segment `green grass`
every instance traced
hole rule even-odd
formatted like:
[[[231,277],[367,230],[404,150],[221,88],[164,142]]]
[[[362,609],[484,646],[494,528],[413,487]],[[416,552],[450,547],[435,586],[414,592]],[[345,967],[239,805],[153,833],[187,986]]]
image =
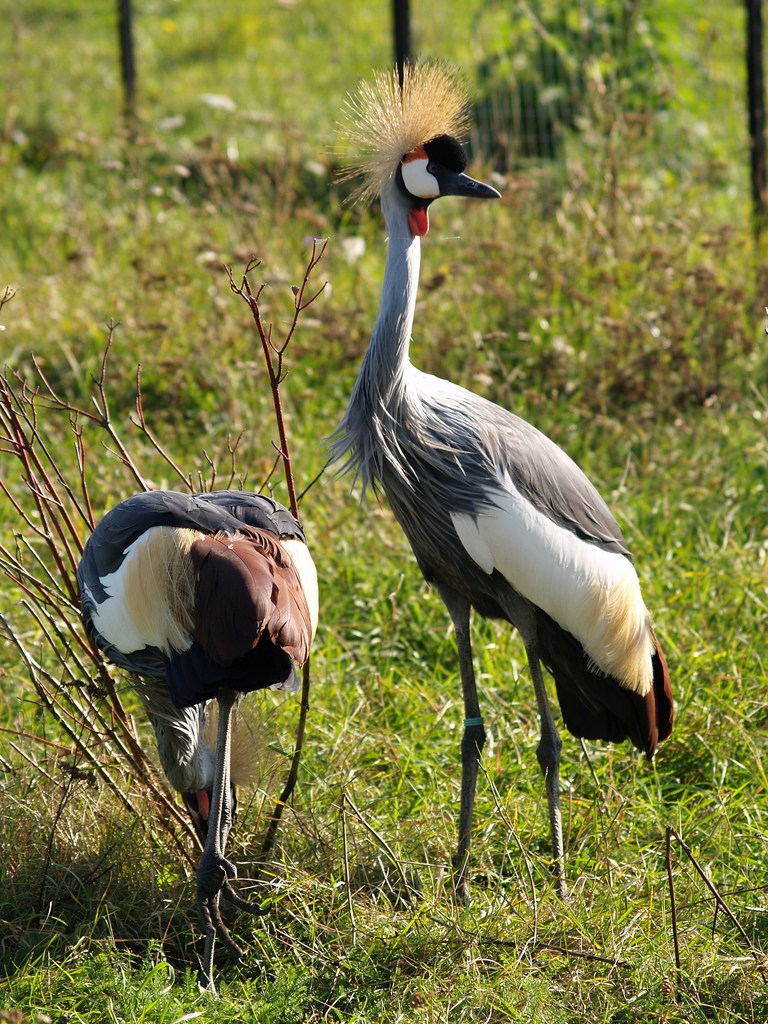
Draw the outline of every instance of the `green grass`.
[[[676,698],[676,730],[649,768],[631,751],[564,738],[562,783],[570,900],[556,900],[549,871],[546,804],[535,755],[539,723],[521,644],[504,625],[475,620],[473,641],[490,735],[478,794],[471,908],[458,910],[447,895],[458,798],[461,700],[454,645],[444,608],[422,579],[393,516],[326,473],[308,491],[301,510],[321,580],[322,620],[313,655],[314,684],[300,784],[283,820],[269,870],[273,911],[263,919],[236,918],[231,928],[247,952],[242,969],[217,959],[220,1003],[199,996],[193,979],[201,943],[194,904],[194,850],[164,825],[141,778],[97,749],[112,789],[76,758],[36,696],[12,646],[2,648],[0,732],[0,1007],[62,1021],[516,1021],[577,1024],[763,1022],[768,1015],[768,990],[752,954],[767,944],[768,724],[764,651],[768,602],[767,442],[768,384],[764,339],[765,273],[751,239],[736,47],[739,19],[715,2],[681,7],[658,2],[652,12],[668,100],[638,121],[593,87],[585,122],[555,167],[525,163],[507,176],[501,203],[436,205],[425,244],[413,360],[517,410],[559,442],[598,484],[626,533],[671,671]],[[224,479],[229,470],[228,437],[242,433],[235,478],[257,489],[271,470],[275,432],[269,392],[248,310],[229,290],[224,262],[238,275],[253,252],[263,258],[264,313],[281,333],[314,235],[331,239],[315,280],[329,282],[290,345],[284,395],[299,490],[314,480],[325,462],[321,443],[342,416],[375,315],[386,250],[380,216],[344,205],[330,153],[343,95],[390,48],[377,9],[304,3],[255,9],[158,2],[140,13],[139,138],[121,131],[110,8],[52,3],[2,10],[11,31],[0,35],[0,77],[9,99],[0,133],[0,285],[18,289],[0,315],[4,361],[32,380],[31,350],[62,397],[89,409],[110,318],[117,322],[107,387],[113,420],[145,477],[159,487],[179,483],[131,422],[138,363],[148,424],[188,474]],[[258,703],[271,775],[243,803],[232,851],[247,880],[293,739],[298,706],[289,701]],[[435,16],[414,12],[421,51],[473,65],[480,24],[466,7],[444,3]],[[86,470],[97,515],[137,487],[96,426],[85,423]],[[682,970],[675,970],[665,846],[666,827],[677,829],[746,932],[747,941],[714,901],[682,848],[671,845]],[[65,674],[10,581],[0,582],[0,607],[45,666]],[[41,424],[55,458],[73,474],[72,434],[61,412],[44,412]],[[2,477],[15,497],[26,494],[16,462],[1,454]],[[115,677],[148,751],[153,745],[127,683]],[[6,500],[0,541],[28,533]],[[204,92],[230,95],[235,109],[217,109],[197,100]],[[364,254],[350,263],[343,243],[364,238]]]

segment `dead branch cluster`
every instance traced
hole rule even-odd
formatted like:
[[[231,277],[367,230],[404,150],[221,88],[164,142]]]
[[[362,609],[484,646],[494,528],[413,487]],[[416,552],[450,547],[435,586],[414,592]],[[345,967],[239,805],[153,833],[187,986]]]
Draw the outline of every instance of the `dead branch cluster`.
[[[17,754],[55,784],[64,785],[76,769],[79,778],[99,779],[132,814],[141,817],[136,803],[138,794],[155,804],[157,815],[183,850],[189,847],[182,837],[198,845],[197,836],[159,771],[143,750],[137,725],[121,698],[121,678],[89,638],[82,625],[76,571],[87,537],[96,524],[105,458],[114,459],[125,471],[125,491],[117,499],[152,488],[133,451],[147,445],[164,461],[179,489],[191,492],[230,488],[238,478],[237,453],[242,434],[227,438],[228,465],[224,471],[203,451],[203,469],[185,470],[151,429],[141,394],[141,368],[137,367],[135,410],[130,419],[132,438],[126,439],[109,404],[109,358],[118,325],[110,321],[99,376],[93,380],[92,407],[81,408],[60,395],[34,355],[32,380],[7,367],[0,375],[0,488],[10,506],[10,528],[0,541],[0,567],[18,597],[12,613],[0,610],[0,630],[19,657],[41,706],[57,726],[57,742],[32,734],[21,724],[10,742]],[[277,458],[270,477],[282,460],[294,515],[298,508],[279,390],[285,375],[284,356],[302,313],[320,292],[309,294],[309,280],[326,247],[315,243],[301,286],[294,287],[294,315],[285,338],[278,344],[273,340],[272,326],[263,324],[258,304],[264,285],[253,291],[248,276],[260,263],[252,259],[237,287],[230,268],[226,268],[233,290],[248,303],[264,353],[278,426]],[[52,777],[46,757],[51,752],[68,757],[69,775],[58,765]],[[11,288],[0,294],[0,311],[15,295]],[[60,454],[68,432],[72,456]],[[296,746],[300,749],[304,713]],[[268,836],[270,844],[279,813]]]

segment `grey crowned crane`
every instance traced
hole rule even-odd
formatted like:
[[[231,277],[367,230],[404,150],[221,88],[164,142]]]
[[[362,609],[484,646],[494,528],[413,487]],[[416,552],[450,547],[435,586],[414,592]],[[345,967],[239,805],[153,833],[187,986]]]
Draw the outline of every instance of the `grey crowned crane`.
[[[454,72],[440,64],[406,66],[402,86],[396,73],[378,75],[373,85],[364,83],[349,108],[348,135],[359,156],[346,175],[364,174],[358,199],[380,198],[389,239],[379,310],[365,357],[345,414],[330,442],[333,460],[341,460],[365,489],[382,490],[408,539],[425,579],[436,586],[455,628],[465,711],[458,844],[454,865],[454,886],[459,899],[468,899],[468,862],[477,772],[485,737],[474,673],[470,637],[470,610],[512,623],[524,642],[541,720],[538,761],[545,776],[557,893],[565,896],[559,778],[561,742],[546,693],[541,662],[552,672],[565,727],[577,737],[615,742],[628,739],[651,760],[659,742],[671,734],[673,710],[669,673],[643,601],[629,549],[607,506],[585,475],[558,446],[520,417],[452,383],[421,372],[408,361],[420,266],[420,239],[429,229],[428,206],[441,196],[499,197],[498,191],[465,175],[466,156],[456,137],[465,129],[466,93]]]
[[[230,778],[230,750],[233,715],[245,694],[262,688],[298,690],[296,666],[306,663],[317,623],[318,597],[316,572],[300,525],[286,508],[266,496],[227,490],[195,495],[162,490],[140,493],[120,503],[101,519],[87,542],[77,571],[85,629],[110,661],[139,677],[137,685],[154,727],[161,765],[172,787],[182,793],[205,847],[197,872],[197,902],[207,941],[199,983],[213,993],[213,946],[217,935],[237,961],[243,955],[220,917],[219,895],[250,913],[265,913],[260,903],[242,900],[230,886],[237,869],[224,855],[232,820],[236,779]],[[204,743],[203,734],[208,704],[217,700],[219,717],[216,752]]]

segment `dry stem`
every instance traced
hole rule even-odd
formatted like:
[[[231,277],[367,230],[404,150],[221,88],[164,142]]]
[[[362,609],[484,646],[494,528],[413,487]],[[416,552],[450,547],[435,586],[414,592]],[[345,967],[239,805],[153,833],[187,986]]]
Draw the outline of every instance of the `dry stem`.
[[[73,755],[72,771],[86,769],[102,781],[129,812],[152,827],[151,816],[141,813],[125,782],[126,771],[152,801],[175,842],[192,864],[188,841],[199,847],[199,840],[164,779],[142,749],[140,740],[119,696],[118,674],[88,637],[82,624],[76,570],[86,539],[96,522],[91,491],[103,474],[89,442],[94,429],[107,435],[103,447],[125,467],[127,491],[151,486],[113,418],[108,395],[109,359],[118,325],[110,319],[98,377],[94,378],[91,407],[82,408],[61,397],[33,355],[34,380],[8,370],[0,374],[0,451],[12,456],[21,472],[15,480],[7,470],[0,478],[0,487],[17,517],[12,543],[0,544],[0,567],[21,595],[18,608],[37,636],[34,642],[6,616],[0,615],[0,628],[15,647],[41,704],[61,730],[62,746]],[[323,290],[309,293],[309,280],[325,249],[325,243],[315,244],[300,287],[294,288],[294,315],[281,344],[274,342],[272,327],[263,325],[258,304],[264,285],[253,291],[247,276],[261,261],[250,260],[239,288],[227,270],[233,290],[247,301],[257,327],[269,375],[279,436],[278,461],[282,458],[292,512],[298,519],[298,507],[279,387],[285,376],[284,356],[303,312]],[[130,421],[142,440],[168,465],[183,490],[213,490],[221,474],[214,460],[204,451],[204,468],[194,472],[183,468],[150,429],[144,409],[139,365],[136,374],[135,414]],[[306,665],[294,754],[287,781],[270,819],[260,856],[265,857],[273,842],[282,811],[296,784],[309,698],[309,669]],[[61,439],[56,413],[63,415],[73,439],[74,462],[65,465],[55,451]],[[229,462],[223,474],[230,487],[236,476],[241,433],[227,438]],[[0,297],[0,311],[14,296],[8,287]]]

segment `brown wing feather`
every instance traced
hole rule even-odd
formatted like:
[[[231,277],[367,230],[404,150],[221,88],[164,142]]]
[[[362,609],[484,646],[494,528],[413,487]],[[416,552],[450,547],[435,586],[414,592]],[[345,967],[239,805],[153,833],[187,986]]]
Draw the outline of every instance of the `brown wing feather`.
[[[311,638],[310,614],[300,581],[293,563],[276,538],[266,531],[246,527],[231,535],[220,533],[204,537],[193,544],[190,553],[196,573],[193,635],[213,662],[228,665],[254,648],[265,629],[274,643],[301,665],[307,660]]]
[[[659,743],[666,739],[671,734],[673,719],[673,701],[669,674],[666,660],[656,640],[656,652],[653,658],[653,684],[645,698],[633,693],[633,698],[640,735],[643,742],[647,760],[652,760]]]

